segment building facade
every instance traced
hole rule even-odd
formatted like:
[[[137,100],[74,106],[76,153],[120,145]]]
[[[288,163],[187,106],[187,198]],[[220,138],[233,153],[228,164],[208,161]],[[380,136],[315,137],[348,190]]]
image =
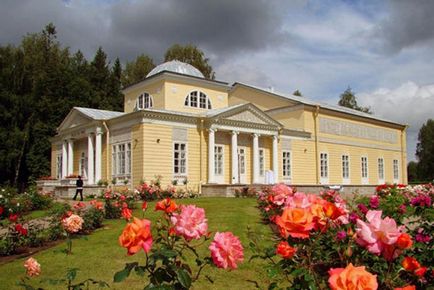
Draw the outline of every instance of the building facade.
[[[375,185],[385,183],[406,183],[406,126],[398,123],[346,108],[317,103],[304,97],[283,94],[242,83],[229,84],[224,82],[205,79],[199,71],[190,65],[176,61],[171,61],[158,66],[142,81],[124,89],[124,112],[116,112],[74,107],[59,127],[57,135],[52,138],[52,176],[60,180],[72,175],[82,175],[86,184],[92,185],[101,180],[113,181],[133,187],[143,180],[150,181],[160,174],[163,184],[188,182],[189,186],[199,188],[208,184],[270,184],[280,182],[298,185]]]

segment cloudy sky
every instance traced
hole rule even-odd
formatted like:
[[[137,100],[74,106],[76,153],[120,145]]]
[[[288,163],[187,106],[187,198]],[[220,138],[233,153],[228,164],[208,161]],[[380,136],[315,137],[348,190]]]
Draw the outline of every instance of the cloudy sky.
[[[216,1],[194,0],[114,0],[98,1],[70,0],[66,1],[56,0],[37,1],[31,0],[1,0],[0,5],[0,46],[9,43],[17,44],[26,33],[40,31],[48,22],[53,22],[57,28],[59,40],[73,50],[81,49],[89,59],[101,45],[111,58],[119,57],[123,62],[134,59],[138,54],[145,53],[153,57],[155,63],[160,63],[165,50],[173,43],[192,43],[204,50],[216,72],[217,79],[230,82],[241,81],[264,87],[274,87],[277,91],[292,92],[297,89],[310,98],[335,104],[340,94],[349,86],[355,91],[360,104],[371,107],[376,115],[410,125],[408,132],[408,145],[409,160],[413,160],[419,127],[429,118],[434,118],[434,10],[434,0],[392,0],[388,1],[364,0],[289,0],[224,0]]]

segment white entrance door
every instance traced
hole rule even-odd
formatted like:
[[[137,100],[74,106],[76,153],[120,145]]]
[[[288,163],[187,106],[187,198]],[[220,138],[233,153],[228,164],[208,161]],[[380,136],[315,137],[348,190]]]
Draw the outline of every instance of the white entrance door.
[[[246,148],[244,147],[238,147],[238,162],[239,168],[238,166],[239,176],[239,183],[245,184],[247,182],[246,177]]]

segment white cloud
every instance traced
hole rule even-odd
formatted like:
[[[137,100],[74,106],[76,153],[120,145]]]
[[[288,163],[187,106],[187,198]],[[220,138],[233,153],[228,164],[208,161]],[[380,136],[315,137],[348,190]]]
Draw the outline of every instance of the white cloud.
[[[434,118],[434,84],[426,85],[419,85],[409,80],[398,87],[393,89],[381,88],[371,92],[357,94],[358,103],[365,106],[370,106],[376,115],[409,125],[407,141],[408,143],[408,160],[415,160],[414,152],[416,148],[418,131],[424,122],[430,118]]]

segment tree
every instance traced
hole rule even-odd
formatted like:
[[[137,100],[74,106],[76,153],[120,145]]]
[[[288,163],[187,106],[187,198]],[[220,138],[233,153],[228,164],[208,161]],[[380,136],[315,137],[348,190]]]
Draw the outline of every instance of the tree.
[[[298,90],[295,90],[292,94],[295,96],[303,97],[302,93],[297,89]]]
[[[372,114],[370,107],[362,107],[358,105],[355,94],[354,93],[349,86],[340,96],[340,101],[339,99],[338,105],[356,110],[360,111],[365,113]]]
[[[183,46],[178,44],[175,44],[169,48],[166,52],[164,57],[165,61],[177,60],[183,62],[187,63],[193,66],[199,70],[207,79],[215,79],[215,73],[213,70],[212,66],[208,63],[209,59],[205,57],[204,52],[200,50],[200,49],[193,45],[187,45]]]
[[[122,85],[125,87],[143,80],[146,76],[155,66],[152,59],[148,56],[144,54],[140,54],[142,55],[137,56],[135,60],[131,62],[127,62],[125,68],[122,73]]]
[[[419,159],[418,166],[418,171],[417,169],[419,179],[424,180],[434,180],[434,119],[428,119],[427,121],[421,128],[418,135],[418,142],[416,150],[416,155]]]
[[[414,161],[410,161],[407,166],[407,171],[408,181],[410,182],[419,181],[417,173],[418,163]]]

